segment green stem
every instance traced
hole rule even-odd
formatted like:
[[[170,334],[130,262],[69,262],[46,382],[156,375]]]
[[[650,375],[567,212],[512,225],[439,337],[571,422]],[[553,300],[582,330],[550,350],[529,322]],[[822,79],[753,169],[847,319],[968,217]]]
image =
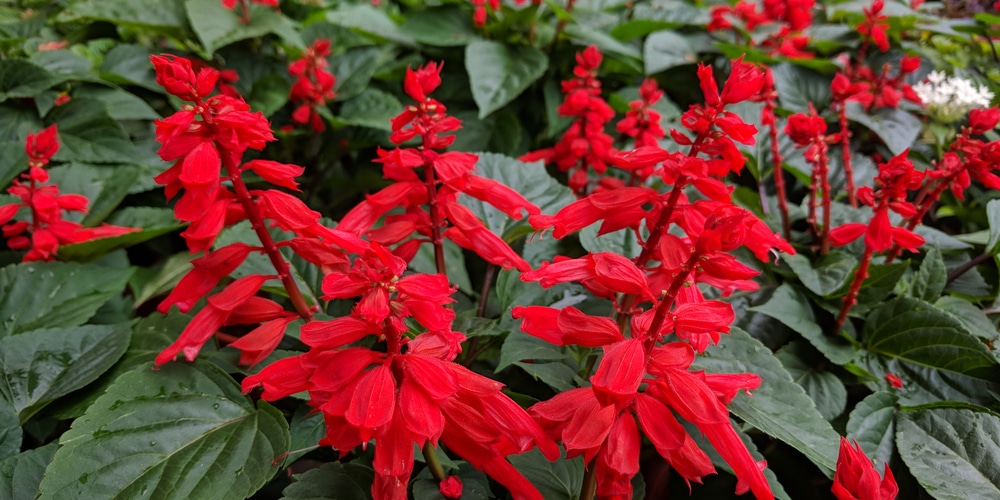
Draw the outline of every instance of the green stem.
[[[425,459],[426,464],[432,475],[439,482],[444,480],[447,476],[439,460],[435,449],[430,442],[426,442],[422,448],[422,454]]]
[[[596,476],[596,457],[588,465],[585,472],[581,489],[580,500],[593,500],[596,494],[597,481]]]

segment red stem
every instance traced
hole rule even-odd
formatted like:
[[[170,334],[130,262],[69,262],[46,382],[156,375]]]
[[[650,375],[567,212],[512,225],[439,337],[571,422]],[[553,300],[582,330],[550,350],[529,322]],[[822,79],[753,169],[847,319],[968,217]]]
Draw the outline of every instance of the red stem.
[[[842,151],[843,164],[849,203],[852,207],[857,208],[856,189],[853,177],[853,169],[851,161],[850,142],[850,138],[851,134],[849,128],[848,119],[846,115],[846,102],[837,103],[840,130],[840,140]]]
[[[771,151],[774,164],[774,171],[773,175],[775,184],[778,206],[782,225],[783,235],[786,240],[791,240],[791,235],[789,211],[786,195],[786,187],[783,175],[782,157],[780,151],[778,140],[778,133],[776,124],[772,123],[769,127],[769,134]],[[773,101],[769,100],[767,105],[773,107]]]
[[[831,196],[829,180],[829,170],[828,159],[826,155],[826,144],[820,146],[818,162],[820,174],[821,188],[823,192],[823,226],[820,235],[821,255],[825,255],[829,252],[830,246],[829,236],[831,221]]]
[[[865,251],[860,264],[850,288],[849,292],[844,298],[840,312],[836,320],[835,329],[835,333],[840,331],[847,319],[849,312],[855,303],[863,281],[868,277],[868,270],[873,254],[872,248],[866,245]]]
[[[438,273],[447,276],[446,265],[444,254],[439,208],[436,201],[436,181],[432,162],[425,160],[424,169],[425,181],[427,188],[428,208],[431,224],[431,239],[434,249],[435,264]]]

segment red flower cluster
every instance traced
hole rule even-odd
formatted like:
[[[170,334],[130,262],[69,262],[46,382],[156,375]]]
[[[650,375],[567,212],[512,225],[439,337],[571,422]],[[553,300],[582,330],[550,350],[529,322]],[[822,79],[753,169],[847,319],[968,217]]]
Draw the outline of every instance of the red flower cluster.
[[[328,298],[360,297],[351,315],[329,321],[312,321],[301,328],[301,340],[311,348],[307,353],[277,361],[242,382],[245,391],[263,385],[263,399],[274,400],[305,390],[310,394],[309,404],[324,415],[328,434],[319,444],[332,446],[344,455],[357,446],[366,446],[373,437],[377,441],[373,465],[376,476],[372,492],[374,498],[405,500],[413,463],[413,446],[445,444],[448,448],[507,487],[515,498],[542,499],[539,491],[506,460],[506,456],[525,452],[537,445],[550,460],[559,457],[558,448],[524,410],[501,392],[502,385],[475,373],[454,362],[465,336],[451,330],[454,312],[446,307],[453,291],[444,275],[404,274],[406,263],[378,244],[372,244],[358,256],[324,278],[323,289]],[[448,499],[460,496],[461,481],[446,480],[439,486]],[[385,347],[377,349],[349,346],[371,335]],[[413,337],[406,320],[412,320],[427,331]]]
[[[616,115],[601,95],[601,83],[597,78],[597,72],[602,60],[602,54],[596,46],[592,45],[576,55],[575,77],[562,82],[562,91],[565,95],[565,100],[558,108],[559,115],[576,118],[554,147],[536,151],[523,155],[520,159],[527,162],[543,160],[547,163],[555,164],[560,171],[569,173],[569,186],[580,195],[587,194],[589,181],[588,173],[591,169],[598,174],[604,174],[616,151],[613,146],[613,138],[605,132],[605,125]]]
[[[665,138],[665,133],[660,124],[661,114],[652,107],[663,97],[663,91],[659,89],[656,80],[647,77],[640,86],[639,91],[640,100],[630,102],[630,109],[622,120],[617,123],[616,128],[618,132],[634,139],[634,147],[658,147],[660,139]],[[629,184],[633,185],[646,179],[652,174],[652,167],[633,170],[633,176]]]
[[[836,140],[836,136],[830,136],[826,135],[827,125],[824,119],[820,117],[810,102],[810,115],[799,113],[789,116],[785,131],[790,139],[799,147],[805,147],[804,157],[812,166],[809,200],[808,222],[814,234],[818,235],[823,255],[829,251],[829,240],[832,194],[829,181],[829,167],[827,155],[829,141]],[[817,217],[819,205],[823,205],[823,223],[819,224]],[[852,189],[854,183],[850,183]]]
[[[886,63],[878,74],[871,68],[861,65],[855,67],[845,60],[844,70],[836,74],[831,85],[832,95],[834,106],[841,106],[848,101],[858,102],[867,110],[898,107],[903,99],[921,105],[921,99],[905,80],[908,75],[918,70],[920,66],[920,56],[905,55],[901,58],[898,70],[894,76],[889,76],[892,68]]]
[[[269,354],[280,341],[289,322],[296,318],[311,319],[311,311],[291,277],[288,266],[269,233],[265,221],[297,236],[287,244],[302,257],[312,262],[327,263],[338,259],[339,253],[315,247],[321,240],[348,248],[360,248],[361,241],[350,235],[319,225],[320,214],[311,210],[298,198],[278,190],[249,190],[242,180],[241,173],[250,170],[270,183],[298,190],[294,178],[302,173],[302,167],[265,160],[254,160],[241,165],[241,158],[246,149],[262,149],[273,137],[269,124],[262,114],[252,112],[243,100],[225,95],[212,95],[220,78],[219,71],[206,67],[195,72],[189,60],[175,57],[151,56],[158,82],[171,94],[191,104],[166,119],[156,121],[156,135],[162,146],[159,153],[163,160],[176,163],[155,179],[166,186],[166,195],[171,198],[184,190],[174,207],[176,217],[191,224],[182,234],[192,253],[205,252],[204,256],[193,261],[194,267],[158,307],[164,314],[174,305],[186,312],[241,264],[252,251],[266,253],[276,270],[276,276],[250,275],[230,283],[223,291],[208,299],[208,305],[198,313],[176,341],[156,358],[157,365],[169,362],[181,351],[189,361],[194,359],[203,344],[223,326],[238,324],[260,324],[252,332],[232,345],[244,352],[240,361],[250,364],[257,363]],[[252,247],[240,242],[209,252],[222,228],[248,218],[264,246]],[[275,302],[255,295],[269,279],[281,279],[297,312],[288,313]],[[233,189],[223,186],[223,170]]]
[[[24,262],[43,260],[51,261],[58,251],[58,246],[127,234],[141,229],[115,226],[105,224],[94,228],[83,228],[79,223],[63,220],[64,211],[86,213],[89,201],[86,197],[76,194],[61,194],[58,185],[44,185],[49,179],[49,174],[44,168],[59,149],[57,126],[53,125],[36,134],[28,134],[24,148],[28,156],[28,170],[13,182],[7,192],[20,198],[21,202],[0,206],[0,224],[8,245],[13,250],[29,249],[23,258]],[[26,208],[30,213],[27,220],[12,221],[22,208]]]
[[[842,438],[832,491],[838,500],[894,500],[898,493],[898,488],[891,470],[886,463],[884,478],[880,479],[878,471],[874,467],[871,461],[856,442],[852,446],[846,438]]]
[[[401,114],[393,119],[391,140],[398,145],[420,136],[421,148],[398,148],[388,151],[378,149],[385,177],[396,182],[369,197],[342,218],[338,229],[360,235],[367,235],[371,241],[384,245],[397,245],[393,252],[408,262],[414,257],[420,245],[427,242],[434,243],[439,269],[443,269],[442,238],[446,237],[461,247],[475,252],[488,262],[509,269],[529,270],[528,264],[499,237],[492,232],[466,207],[458,202],[459,195],[464,194],[489,203],[515,220],[522,218],[522,210],[538,215],[539,210],[522,196],[503,184],[475,175],[476,155],[460,152],[437,152],[454,143],[454,135],[441,135],[461,128],[461,121],[447,115],[445,106],[428,95],[441,84],[440,64],[430,63],[414,71],[408,67],[403,90],[418,103],[407,106]],[[371,229],[382,216],[386,221],[377,229]],[[415,170],[422,167],[422,176]]]
[[[735,29],[734,20],[740,23],[745,30],[751,32],[761,25],[778,25],[779,29],[760,41],[748,40],[750,46],[758,45],[768,50],[769,54],[802,59],[811,59],[814,55],[806,50],[810,39],[802,32],[812,25],[813,18],[812,14],[815,4],[814,0],[807,0],[799,2],[786,0],[766,0],[760,5],[761,11],[757,10],[758,6],[756,2],[745,0],[740,0],[734,5],[721,5],[713,7],[710,14],[711,20],[707,27],[709,32]]]
[[[889,49],[889,42],[887,32],[889,25],[887,16],[881,13],[884,8],[884,0],[873,0],[870,8],[863,8],[865,19],[855,28],[864,41],[865,45],[869,43],[874,43],[883,53]]]
[[[330,54],[331,41],[326,39],[318,39],[302,53],[301,57],[289,65],[288,69],[290,74],[296,78],[291,90],[290,100],[297,103],[301,103],[292,114],[292,119],[299,124],[310,124],[315,132],[320,132],[326,129],[317,109],[326,105],[326,101],[335,97],[334,88],[336,81],[334,75],[329,72],[329,64],[326,59]]]

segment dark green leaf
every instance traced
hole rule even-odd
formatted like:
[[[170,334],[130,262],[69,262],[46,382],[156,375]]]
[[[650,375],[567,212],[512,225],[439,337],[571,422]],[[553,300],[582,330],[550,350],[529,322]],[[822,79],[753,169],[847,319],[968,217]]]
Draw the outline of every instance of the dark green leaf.
[[[843,413],[847,404],[847,391],[843,382],[834,374],[822,368],[825,363],[808,345],[797,340],[786,345],[775,354],[796,383],[800,385],[814,402],[817,409],[827,420],[832,421]]]
[[[393,50],[387,50],[383,47],[360,47],[351,49],[343,54],[335,56],[329,59],[331,72],[336,76],[336,100],[344,100],[359,95],[367,88],[372,77],[378,68],[383,64],[392,60],[396,56]]]
[[[986,248],[986,252],[993,254],[1000,252],[1000,200],[994,199],[987,202],[986,212],[989,225],[989,239]]]
[[[159,114],[148,105],[145,100],[131,93],[121,89],[115,88],[89,86],[75,90],[73,98],[90,98],[95,99],[103,103],[110,117],[116,120],[154,120],[160,118]]]
[[[455,5],[439,7],[433,7],[413,13],[399,29],[404,34],[425,45],[440,46],[463,46],[481,37],[472,23],[469,13]]]
[[[695,425],[685,422],[683,424],[686,428],[689,434],[694,440],[698,447],[704,450],[716,467],[729,473],[735,475],[735,473],[732,468],[705,437],[703,433],[699,431]],[[767,467],[763,472],[769,483],[776,499],[781,500],[791,500],[771,468]],[[763,456],[758,450],[751,437],[741,430],[738,426],[734,425],[734,430],[748,450],[755,461],[765,460]]]
[[[525,163],[514,158],[492,153],[480,153],[475,169],[475,175],[494,180],[509,187],[523,196],[530,202],[538,206],[542,213],[553,214],[576,199],[570,189],[560,184],[549,175],[541,162]],[[522,229],[528,229],[527,218],[513,220],[505,214],[488,203],[468,196],[461,196],[460,202],[471,209],[487,226],[493,232],[508,241]]]
[[[163,89],[156,83],[154,70],[150,58],[151,53],[148,49],[135,45],[121,44],[114,47],[105,55],[100,69],[101,77],[113,83],[138,85],[150,90],[163,93]]]
[[[499,42],[489,41],[475,41],[466,46],[465,56],[471,91],[479,110],[479,117],[483,118],[512,101],[545,73],[548,67],[548,58],[544,53],[534,47],[518,46],[513,47]]]
[[[2,59],[0,63],[0,102],[13,98],[33,97],[57,83],[58,78],[48,71],[32,63],[22,59]]]
[[[772,72],[781,107],[790,111],[804,113],[808,112],[810,103],[817,109],[824,109],[829,106],[831,97],[830,84],[831,78],[812,70],[788,63],[773,65]]]
[[[521,368],[535,379],[543,382],[557,391],[565,391],[575,388],[574,379],[576,372],[568,366],[563,361],[535,363],[537,362],[524,362],[518,361],[513,364]]]
[[[128,324],[112,325],[90,325],[75,327],[37,330],[0,339],[0,392],[11,402],[23,422],[47,404],[85,386],[96,379],[117,361],[127,349],[131,330]]]
[[[895,426],[894,424],[896,411],[895,406],[898,401],[898,395],[885,391],[879,391],[870,395],[856,405],[851,413],[846,428],[848,438],[857,441],[868,456],[874,457],[877,464],[888,463],[894,451]]]
[[[35,498],[45,470],[59,446],[55,441],[44,446],[24,452],[0,461],[0,499],[7,500],[15,500]]]
[[[1000,336],[995,325],[983,311],[971,303],[964,299],[956,297],[945,296],[940,298],[935,302],[935,306],[940,310],[945,312],[961,322],[969,332],[978,337],[987,341],[996,339]]]
[[[814,264],[809,261],[808,257],[800,254],[792,255],[785,254],[781,257],[793,271],[805,287],[818,295],[825,297],[835,297],[853,278],[857,260],[846,252],[833,251],[822,257]]]
[[[72,80],[99,81],[92,72],[93,62],[82,56],[66,50],[51,50],[37,52],[31,56],[30,61],[52,74],[55,78],[57,84]],[[78,91],[74,96],[80,95]]]
[[[695,25],[702,26],[709,22],[708,12],[691,4],[666,0],[655,0],[634,5],[632,19],[657,21],[668,23],[673,27],[678,27],[684,25]]]
[[[858,312],[871,309],[881,303],[895,288],[898,282],[906,272],[909,267],[906,262],[895,262],[897,263],[873,265],[869,267],[869,275],[862,285],[857,298],[858,302],[851,311]]]
[[[91,261],[109,253],[114,250],[129,247],[175,231],[183,227],[181,223],[177,222],[170,209],[145,207],[128,207],[112,215],[106,222],[112,225],[123,227],[138,228],[142,230],[117,236],[68,245],[59,246],[58,256],[63,259],[79,261]]]
[[[288,102],[291,85],[287,78],[277,73],[269,73],[255,80],[249,97],[248,102],[253,110],[262,112],[265,116],[270,116],[281,108]]]
[[[20,421],[17,410],[10,401],[0,397],[0,461],[16,454],[20,451],[22,440],[22,433]],[[0,494],[4,489],[0,487]],[[0,339],[0,345],[2,345],[2,339]],[[2,465],[0,465],[0,470],[2,470]]]
[[[872,311],[865,323],[864,334],[869,351],[893,358],[897,358],[928,367],[986,379],[994,379],[998,376],[997,361],[980,341],[969,333],[960,322],[929,303],[908,297],[899,297]]]
[[[947,271],[940,250],[936,247],[932,247],[927,253],[920,267],[911,280],[907,293],[909,296],[927,301],[936,301],[940,296],[945,287],[947,278]]]
[[[747,309],[750,311],[764,314],[773,318],[800,334],[822,353],[832,362],[841,365],[848,363],[854,358],[855,349],[847,340],[840,337],[826,335],[816,320],[807,296],[787,282],[778,287],[767,303]]]
[[[303,47],[302,41],[291,20],[273,8],[252,2],[248,3],[250,21],[243,25],[236,13],[225,8],[222,3],[212,0],[186,0],[184,5],[191,26],[209,55],[220,48],[238,41],[273,34],[280,36],[285,42],[297,47]]]
[[[92,226],[104,220],[118,205],[128,193],[129,186],[143,173],[139,167],[129,165],[101,166],[75,162],[49,169],[51,183],[58,185],[61,192],[79,194],[91,199],[86,216],[79,214],[71,214],[65,219],[81,222],[86,226]]]
[[[283,462],[283,467],[290,465],[313,449],[318,447],[319,440],[326,436],[326,426],[322,412],[314,412],[308,406],[300,406],[292,417],[290,425],[290,450],[297,450],[285,456]]]
[[[698,61],[697,56],[685,37],[673,31],[665,30],[651,34],[645,41],[643,52],[645,67],[645,74],[649,75],[675,67],[687,64],[692,64]]]
[[[402,32],[384,10],[379,9],[368,3],[352,4],[342,3],[335,9],[326,10],[326,19],[331,23],[355,29],[372,37],[381,40],[389,40],[406,45],[415,45],[414,40]]]
[[[40,486],[41,497],[54,499],[71,498],[246,498],[267,483],[279,467],[271,461],[289,449],[288,425],[280,412],[261,400],[257,410],[232,379],[216,367],[206,363],[187,364],[171,363],[155,372],[144,366],[122,375],[60,439],[60,447]]]
[[[631,73],[641,74],[643,69],[641,51],[633,44],[623,43],[609,35],[603,30],[574,23],[566,25],[564,33],[579,45],[595,45],[604,55],[616,57],[613,59],[608,59],[607,63],[617,63],[625,65]]]
[[[935,498],[941,500],[966,500],[972,498],[1000,498],[1000,446],[996,439],[1000,432],[1000,419],[991,414],[964,409],[938,408],[902,412],[898,415],[896,437],[900,454],[918,482]]]
[[[86,321],[112,296],[121,292],[132,273],[131,269],[116,269],[93,265],[82,265],[74,263],[37,263],[11,265],[0,269],[0,337],[43,328],[67,327],[80,325]]]
[[[24,146],[24,141],[10,141],[0,142],[0,185],[5,186],[21,172],[27,168],[27,157]]]
[[[859,368],[871,376],[866,385],[873,390],[889,390],[899,396],[900,405],[915,405],[931,403],[945,400],[965,402],[982,405],[990,404],[996,401],[995,395],[1000,393],[1000,384],[912,363],[896,358],[891,358],[863,351],[855,361],[858,365],[855,369]],[[904,383],[903,388],[893,389],[885,380],[885,376],[890,373],[899,377]]]
[[[909,112],[895,108],[883,108],[872,114],[867,114],[860,105],[850,100],[847,106],[847,115],[849,119],[863,125],[880,137],[893,155],[899,155],[910,147],[916,139],[921,130],[921,124],[919,119]]]
[[[393,95],[374,88],[367,88],[358,95],[344,102],[341,108],[338,118],[351,125],[363,126],[391,132],[391,119],[398,115],[403,110],[403,106],[398,99]]]
[[[602,222],[597,222],[585,228],[580,231],[580,243],[588,252],[609,252],[618,254],[630,258],[634,258],[638,256],[642,249],[636,235],[635,231],[627,228],[597,236]]]
[[[566,356],[558,346],[529,335],[518,330],[510,333],[501,347],[500,356],[495,373],[519,361],[530,360],[542,361],[563,360]]]
[[[89,20],[110,22],[115,25],[137,28],[148,28],[178,30],[182,29],[186,24],[183,8],[179,0],[83,0],[71,4],[61,12],[58,18],[60,22],[75,22]]]
[[[225,229],[216,240],[214,248],[218,249],[235,242],[255,242],[260,241],[248,221],[243,221]],[[272,275],[275,273],[273,265],[267,256],[255,253],[248,256],[246,260],[232,273],[233,277],[238,278],[254,274]],[[320,290],[314,290],[305,279],[302,272],[296,266],[292,266],[291,271],[296,283],[308,302],[312,304],[318,303],[316,296]],[[267,291],[287,296],[287,292],[278,281],[273,281],[263,287]],[[276,241],[283,241],[288,239],[288,234],[275,229],[270,232]],[[294,254],[285,247],[282,253],[290,262]],[[316,267],[310,265],[311,270]]]
[[[729,335],[724,335],[717,346],[709,347],[703,356],[697,359],[697,366],[713,373],[755,373],[762,378],[761,386],[753,392],[752,398],[741,392],[728,406],[732,413],[765,433],[790,445],[802,453],[828,475],[834,471],[838,454],[839,435],[816,409],[812,400],[782,366],[780,361],[763,345],[744,331],[734,328]]]
[[[46,118],[48,124],[58,124],[60,148],[54,158],[61,161],[70,161],[100,163],[127,163],[136,160],[135,148],[120,124],[109,115],[104,104],[96,99],[80,98],[71,101],[54,109]]]
[[[458,286],[461,291],[471,296],[475,293],[472,287],[465,261],[464,253],[460,247],[449,240],[445,240],[443,244],[446,268],[446,273],[450,282]],[[433,274],[438,273],[435,261],[433,244],[422,244],[416,255],[409,265],[410,269],[420,273]]]
[[[289,500],[321,500],[325,499],[348,500],[366,500],[371,499],[370,488],[359,484],[350,474],[350,470],[340,463],[327,463],[304,474],[296,481],[284,489],[282,498]]]
[[[509,461],[527,478],[537,487],[543,498],[547,500],[573,500],[578,499],[584,473],[584,466],[582,457],[576,457],[572,460],[563,458],[550,463],[537,449],[533,449],[525,454],[509,456]]]

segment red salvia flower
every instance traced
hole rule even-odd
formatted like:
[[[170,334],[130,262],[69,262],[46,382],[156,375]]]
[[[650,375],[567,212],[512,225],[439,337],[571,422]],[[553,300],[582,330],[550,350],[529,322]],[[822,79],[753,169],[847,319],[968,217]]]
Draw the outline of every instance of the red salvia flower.
[[[856,442],[852,446],[846,438],[841,438],[840,449],[832,491],[838,500],[894,500],[898,493],[898,488],[891,470],[886,463],[884,477],[880,478],[878,471],[874,467],[872,462]]]
[[[889,47],[889,42],[887,32],[889,25],[887,16],[881,13],[884,7],[884,0],[873,0],[870,8],[863,8],[865,19],[855,28],[865,41],[865,43],[872,42],[883,52],[887,51]]]
[[[326,59],[330,54],[331,41],[326,39],[317,39],[303,52],[299,59],[290,64],[288,68],[290,74],[296,78],[291,90],[290,100],[295,103],[299,103],[292,115],[292,119],[298,124],[310,124],[315,132],[320,132],[326,129],[317,109],[325,106],[327,101],[335,97],[334,88],[336,84],[335,76],[329,71],[329,64]]]

